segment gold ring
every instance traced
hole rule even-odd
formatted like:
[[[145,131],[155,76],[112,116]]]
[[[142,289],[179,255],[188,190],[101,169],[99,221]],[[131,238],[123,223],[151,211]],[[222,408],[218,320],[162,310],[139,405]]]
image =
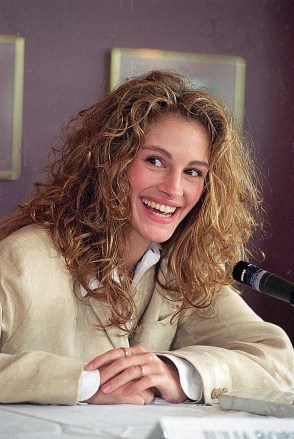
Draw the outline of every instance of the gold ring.
[[[125,350],[127,349],[122,347],[121,349],[123,350],[125,358],[126,357],[129,355],[127,350]]]
[[[145,371],[143,365],[140,365],[142,376],[143,378],[145,375]]]

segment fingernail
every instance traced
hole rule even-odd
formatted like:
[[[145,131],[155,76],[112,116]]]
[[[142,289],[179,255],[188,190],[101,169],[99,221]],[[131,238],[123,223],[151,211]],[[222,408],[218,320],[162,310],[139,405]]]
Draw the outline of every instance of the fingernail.
[[[93,363],[89,362],[91,363],[86,364],[85,369],[88,370],[93,370],[94,368],[94,367]]]
[[[103,393],[109,393],[111,389],[111,385],[110,384],[106,384],[104,385],[103,385],[101,389],[102,389]]]

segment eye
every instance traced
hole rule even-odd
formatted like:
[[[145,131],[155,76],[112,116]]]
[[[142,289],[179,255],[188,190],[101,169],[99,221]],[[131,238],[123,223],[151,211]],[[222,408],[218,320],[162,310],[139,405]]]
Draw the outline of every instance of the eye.
[[[202,172],[194,168],[189,168],[191,169],[186,169],[184,172],[188,175],[192,177],[196,177],[200,176],[200,177],[202,176]]]
[[[163,166],[162,160],[160,158],[156,157],[148,157],[144,160],[148,163],[149,163],[154,166],[159,167]]]

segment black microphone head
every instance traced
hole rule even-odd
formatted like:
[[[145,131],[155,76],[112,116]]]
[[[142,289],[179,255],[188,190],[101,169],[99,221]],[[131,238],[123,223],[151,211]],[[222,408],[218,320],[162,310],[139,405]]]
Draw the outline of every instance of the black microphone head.
[[[244,284],[255,290],[263,293],[269,296],[277,298],[285,301],[289,303],[294,306],[294,283],[280,277],[262,269],[257,267],[253,264],[242,261],[239,261],[234,267],[232,273],[233,279],[240,283]]]
[[[239,282],[244,283],[244,272],[245,274],[248,267],[250,264],[244,261],[240,261],[234,266],[232,274],[233,279]]]

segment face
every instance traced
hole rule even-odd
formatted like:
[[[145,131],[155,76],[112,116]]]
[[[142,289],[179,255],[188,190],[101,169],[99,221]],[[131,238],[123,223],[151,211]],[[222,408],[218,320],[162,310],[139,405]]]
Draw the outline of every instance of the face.
[[[147,133],[141,146],[138,156],[129,168],[128,176],[131,189],[131,217],[130,222],[131,230],[128,236],[129,243],[144,252],[151,242],[162,243],[170,238],[179,224],[199,200],[204,186],[204,180],[208,170],[208,158],[209,144],[207,132],[204,127],[195,121],[191,121],[174,115],[170,115],[154,124]]]

